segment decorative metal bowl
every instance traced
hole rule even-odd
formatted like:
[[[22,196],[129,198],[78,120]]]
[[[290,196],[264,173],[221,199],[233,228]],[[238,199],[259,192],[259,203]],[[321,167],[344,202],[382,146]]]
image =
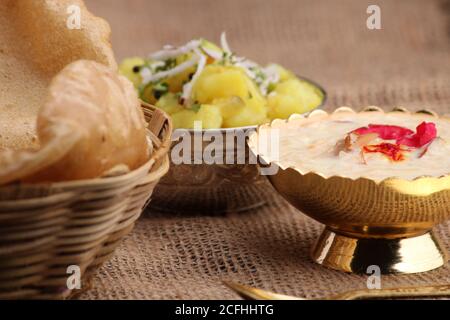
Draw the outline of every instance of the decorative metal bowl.
[[[428,271],[444,265],[447,261],[446,253],[439,240],[431,231],[434,226],[450,219],[450,175],[439,177],[418,177],[411,181],[398,178],[390,178],[377,182],[365,177],[354,180],[344,176],[327,177],[317,172],[303,172],[299,168],[285,167],[280,163],[273,162],[280,167],[278,173],[268,177],[275,189],[296,208],[326,226],[312,252],[312,258],[318,263],[331,268],[347,272],[366,273],[371,266],[379,266],[381,273],[412,273]],[[258,138],[262,131],[276,127],[282,129],[286,121],[276,120],[271,124],[263,125],[249,139],[250,149],[256,154]],[[349,108],[340,108],[335,112],[355,112]],[[308,116],[323,115],[324,111],[318,110]],[[372,108],[363,111],[383,112],[380,108]],[[288,121],[301,121],[300,116],[292,117]],[[408,112],[404,109],[396,109],[392,112]],[[434,114],[429,111],[420,111],[423,113]]]
[[[222,150],[223,164],[208,164],[201,160],[201,155],[192,152],[189,157],[190,163],[178,163],[174,160],[175,152],[181,136],[191,137],[192,151],[195,143],[194,138],[195,130],[187,130],[177,129],[172,136],[171,165],[169,172],[161,181],[155,190],[150,207],[159,211],[186,213],[220,214],[250,210],[261,206],[268,202],[274,195],[273,188],[265,177],[260,175],[257,164],[251,161],[251,154],[245,141],[239,145],[224,145]],[[257,126],[232,128],[200,130],[202,135],[208,137],[214,137],[221,136],[223,141],[227,139],[239,139],[244,136],[248,137],[252,132],[256,131]],[[312,84],[321,90],[324,98],[319,108],[325,104],[327,97],[325,90],[318,84],[306,78],[300,77],[299,78]],[[209,145],[209,141],[201,141],[203,150]],[[245,156],[238,163],[237,154]],[[199,164],[194,163],[196,158]]]

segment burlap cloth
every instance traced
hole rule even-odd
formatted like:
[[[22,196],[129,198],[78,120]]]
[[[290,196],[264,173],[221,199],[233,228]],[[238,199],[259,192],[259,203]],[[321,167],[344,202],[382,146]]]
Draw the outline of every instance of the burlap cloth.
[[[355,0],[351,1],[273,1],[251,0],[240,1],[114,0],[90,0],[86,3],[95,13],[108,19],[113,29],[113,42],[118,59],[128,55],[145,54],[167,43],[179,44],[199,35],[216,41],[222,30],[227,30],[230,44],[237,52],[261,62],[275,61],[323,84],[329,94],[327,110],[342,105],[360,106],[379,105],[388,108],[395,105],[402,105],[412,109],[431,108],[441,113],[450,113],[450,2],[414,0],[376,1],[381,7],[382,30],[372,31],[366,28],[366,7],[374,1]],[[219,216],[168,214],[145,212],[133,231],[118,249],[116,254],[94,277],[91,290],[81,295],[83,299],[218,299],[238,298],[235,294],[221,284],[221,280],[232,280],[282,293],[312,298],[322,297],[352,289],[365,287],[367,276],[351,275],[326,269],[313,263],[309,258],[309,251],[322,227],[293,208],[274,194],[271,204],[251,212]],[[382,287],[450,283],[450,266],[423,274],[386,276],[382,278]],[[450,250],[450,224],[444,224],[436,230]]]

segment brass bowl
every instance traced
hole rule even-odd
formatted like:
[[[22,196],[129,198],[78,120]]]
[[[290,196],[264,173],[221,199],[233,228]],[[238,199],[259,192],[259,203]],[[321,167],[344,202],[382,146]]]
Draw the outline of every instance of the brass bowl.
[[[411,181],[397,178],[389,178],[379,182],[364,177],[354,180],[344,176],[327,177],[317,172],[303,172],[299,168],[285,167],[279,163],[274,162],[279,168],[278,173],[268,177],[275,189],[296,208],[326,226],[312,252],[312,258],[318,263],[331,268],[347,272],[366,273],[371,266],[379,266],[381,273],[412,273],[428,271],[444,265],[447,261],[446,252],[432,231],[433,226],[450,219],[450,175],[439,177],[419,177]],[[250,149],[256,154],[257,139],[263,130],[270,129],[275,126],[281,129],[286,121],[276,120],[271,124],[262,126],[249,139]],[[349,108],[340,108],[335,112],[355,112]],[[383,112],[381,109],[372,107],[363,111]],[[324,111],[317,110],[309,116],[323,115]],[[287,121],[302,121],[298,115]],[[404,109],[396,109],[392,112],[408,112]],[[429,111],[420,111],[431,114]],[[264,161],[270,163],[269,159]]]
[[[175,163],[173,158],[176,146],[181,142],[176,139],[186,133],[189,144],[194,145],[193,130],[179,130],[174,131],[171,150],[171,166],[169,171],[155,190],[150,207],[163,212],[173,212],[187,214],[206,214],[213,215],[250,210],[264,205],[273,193],[273,189],[267,179],[259,174],[257,165],[249,162],[249,151],[244,140],[244,149],[234,146],[228,147],[224,145],[222,152],[224,158],[228,155],[237,155],[239,151],[246,156],[243,164],[226,164],[225,159],[222,164],[207,164],[202,161],[198,165],[193,162],[196,157],[194,152],[190,155],[193,163]],[[227,129],[202,130],[201,135],[221,135],[224,142],[227,134],[233,136],[247,135],[256,130],[256,126],[243,128]],[[202,142],[203,150],[210,142]]]
[[[239,150],[239,146],[223,146],[223,164],[206,164],[200,160],[200,164],[180,164],[173,162],[173,153],[183,134],[191,137],[191,146],[194,146],[194,130],[177,129],[172,136],[171,165],[169,172],[162,179],[155,190],[150,207],[159,211],[183,213],[221,214],[251,210],[266,204],[273,196],[273,188],[265,177],[260,175],[257,164],[249,162],[250,152],[245,140]],[[245,127],[201,130],[201,135],[206,136],[215,136],[220,135],[225,142],[227,135],[237,137],[248,136],[257,129],[257,125]],[[230,157],[236,159],[236,155],[240,153],[246,156],[242,164],[227,164],[226,159]],[[298,78],[310,82],[322,91],[324,97],[322,103],[318,108],[325,104],[327,97],[326,91],[315,82],[303,77]],[[190,157],[193,163],[198,156],[192,151]],[[210,142],[203,142],[203,150]]]

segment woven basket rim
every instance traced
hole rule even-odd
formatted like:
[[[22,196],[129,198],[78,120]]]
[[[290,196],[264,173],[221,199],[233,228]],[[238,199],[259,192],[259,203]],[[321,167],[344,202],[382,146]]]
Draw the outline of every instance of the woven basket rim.
[[[64,189],[68,188],[75,189],[82,187],[88,187],[96,185],[116,183],[122,182],[124,180],[128,180],[140,175],[142,171],[148,171],[152,167],[155,161],[152,157],[144,164],[138,168],[122,174],[115,176],[100,177],[89,179],[82,179],[78,180],[57,182],[45,183],[38,183],[34,184],[28,183],[23,183],[19,185],[26,187],[36,187],[49,186],[53,188]]]
[[[151,111],[153,116],[156,114],[160,114],[161,116],[165,118],[166,122],[167,129],[167,133],[164,137],[161,142],[161,144],[157,150],[152,154],[152,158],[154,157],[156,160],[163,155],[170,149],[172,143],[171,139],[173,130],[173,124],[171,118],[167,113],[153,105],[147,103],[143,101],[140,101],[142,109],[144,112],[148,110]]]

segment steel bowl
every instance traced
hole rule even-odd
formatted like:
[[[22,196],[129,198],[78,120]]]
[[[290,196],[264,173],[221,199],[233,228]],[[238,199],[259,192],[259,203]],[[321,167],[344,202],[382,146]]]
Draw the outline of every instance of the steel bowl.
[[[412,273],[428,271],[444,265],[448,260],[444,247],[432,232],[432,228],[450,218],[450,175],[439,177],[419,177],[413,180],[406,180],[398,178],[389,178],[380,182],[364,177],[355,180],[345,176],[345,172],[340,176],[327,177],[319,172],[304,172],[298,167],[285,167],[280,163],[273,162],[279,167],[278,173],[269,177],[270,182],[281,195],[302,212],[326,226],[312,252],[312,258],[318,263],[331,268],[347,272],[365,273],[378,267],[381,273]],[[257,154],[258,137],[265,130],[270,130],[275,127],[282,130],[283,126],[291,121],[302,121],[301,117],[293,117],[287,121],[276,120],[271,124],[262,126],[249,139],[250,149]],[[342,109],[335,112],[355,112],[348,108]],[[372,108],[364,111],[384,112],[380,109]],[[309,115],[313,117],[324,112],[319,110]],[[403,109],[397,109],[393,112],[408,112]],[[265,161],[271,163],[267,156]]]
[[[259,207],[267,203],[274,195],[273,189],[265,176],[260,175],[257,164],[251,161],[252,156],[246,143],[240,146],[234,145],[229,146],[223,145],[222,152],[223,164],[208,164],[201,161],[195,165],[195,159],[201,158],[193,152],[189,155],[190,163],[173,161],[181,137],[192,137],[190,144],[194,146],[194,130],[176,129],[172,137],[171,167],[168,173],[160,182],[155,190],[150,207],[155,210],[167,212],[216,214],[245,211]],[[256,130],[257,126],[232,128],[200,130],[203,136],[221,136],[224,142],[227,137],[234,136],[236,140],[243,135],[247,136]],[[318,84],[304,77],[298,77],[314,85],[322,91],[324,98],[320,108],[326,103],[327,97],[326,91]],[[244,155],[244,161],[236,161],[236,154]],[[208,146],[209,142],[202,142],[203,149]],[[235,160],[228,164],[226,160],[234,157]]]

